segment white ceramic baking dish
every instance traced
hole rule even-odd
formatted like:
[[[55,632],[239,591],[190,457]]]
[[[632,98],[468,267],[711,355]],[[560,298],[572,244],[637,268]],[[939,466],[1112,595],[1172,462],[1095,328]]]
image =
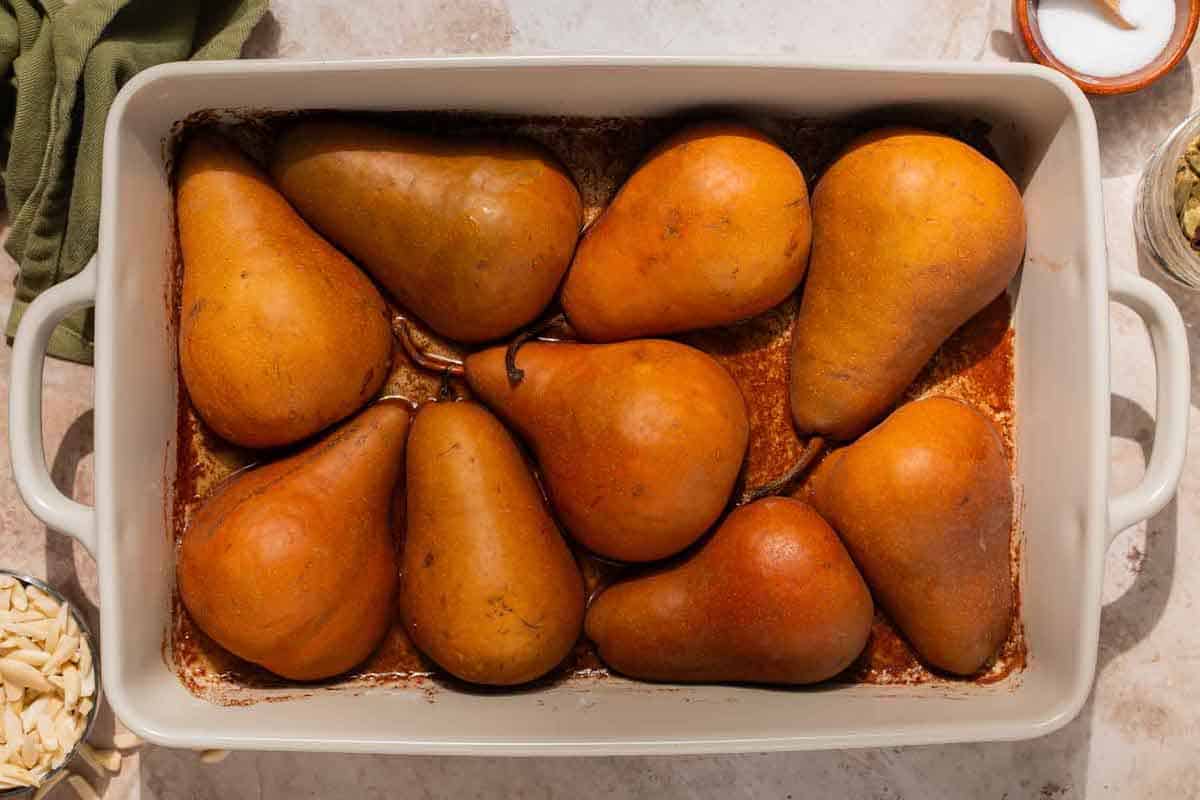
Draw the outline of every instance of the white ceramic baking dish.
[[[83,542],[99,560],[104,688],[117,715],[141,736],[170,746],[353,751],[389,753],[556,754],[682,753],[808,749],[1034,737],[1062,726],[1078,712],[1090,689],[1096,660],[1103,556],[1114,533],[1161,510],[1175,490],[1184,460],[1189,380],[1185,335],[1180,315],[1161,290],[1135,275],[1107,270],[1096,132],[1092,111],[1077,87],[1057,73],[1031,65],[927,64],[857,66],[756,59],[551,58],[311,62],[250,61],[166,65],[130,80],[113,105],[106,131],[99,255],[82,274],[42,295],[26,313],[14,346],[10,415],[14,472],[23,497],[41,519]],[[163,658],[173,576],[170,526],[163,509],[174,461],[177,391],[175,346],[165,311],[172,236],[163,144],[173,123],[200,108],[444,109],[555,115],[659,115],[702,105],[811,116],[840,115],[884,107],[917,106],[979,116],[994,123],[1023,189],[1029,224],[1028,256],[1015,291],[1017,448],[1024,540],[1022,612],[1030,651],[1027,670],[995,686],[840,686],[801,691],[726,686],[664,687],[607,679],[514,694],[476,695],[442,689],[431,699],[419,689],[320,690],[290,701],[221,708],[190,695]],[[96,306],[94,509],[62,497],[48,478],[41,442],[41,359],[51,328],[68,310]],[[1109,496],[1109,302],[1110,298],[1134,308],[1150,328],[1158,371],[1158,431],[1148,473],[1135,491]]]

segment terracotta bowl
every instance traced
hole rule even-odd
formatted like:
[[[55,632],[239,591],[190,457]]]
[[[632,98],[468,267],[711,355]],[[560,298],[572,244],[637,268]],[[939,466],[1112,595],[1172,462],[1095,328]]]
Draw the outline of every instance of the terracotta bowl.
[[[1072,70],[1056,58],[1045,44],[1038,26],[1037,13],[1038,0],[1014,0],[1014,26],[1019,32],[1027,52],[1036,62],[1054,69],[1068,76],[1086,93],[1096,95],[1114,95],[1134,92],[1151,85],[1172,70],[1185,56],[1195,36],[1200,18],[1200,0],[1175,0],[1176,20],[1173,33],[1165,48],[1151,63],[1136,71],[1125,75],[1105,78],[1086,75]]]

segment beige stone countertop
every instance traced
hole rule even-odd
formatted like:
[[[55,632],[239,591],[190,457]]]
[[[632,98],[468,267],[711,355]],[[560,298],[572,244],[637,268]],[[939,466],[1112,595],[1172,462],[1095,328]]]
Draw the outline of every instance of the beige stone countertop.
[[[744,797],[806,800],[861,798],[941,800],[952,798],[1181,798],[1200,797],[1200,418],[1192,418],[1190,458],[1178,496],[1160,515],[1119,537],[1107,559],[1098,669],[1095,692],[1077,719],[1055,735],[1028,742],[814,753],[671,758],[495,759],[236,753],[219,765],[202,765],[194,754],[147,746],[124,763],[119,776],[94,782],[106,798],[341,798]],[[1001,0],[543,0],[277,0],[247,47],[247,55],[279,58],[461,54],[581,53],[790,55],[806,59],[870,60],[905,59],[1007,60],[1019,58],[1012,36],[1011,5]],[[1190,58],[1156,86],[1137,95],[1092,101],[1099,121],[1109,256],[1114,269],[1139,270],[1131,220],[1136,184],[1144,159],[1169,130],[1200,104],[1195,47]],[[62,535],[48,531],[24,507],[10,478],[5,413],[0,422],[0,565],[45,576],[95,617],[95,568],[89,556]],[[1136,483],[1154,427],[1154,374],[1147,336],[1134,314],[1114,305],[1112,334],[1113,490]],[[58,362],[46,363],[46,446],[56,480],[83,502],[91,501],[91,369]],[[1140,269],[1171,292],[1187,319],[1193,365],[1200,363],[1200,296],[1175,289],[1143,265]],[[5,255],[0,262],[0,316],[6,317],[14,265]],[[10,350],[0,346],[0,407],[6,407]],[[111,717],[100,722],[95,738],[102,744],[113,731]],[[71,798],[71,789],[59,787],[53,797]]]

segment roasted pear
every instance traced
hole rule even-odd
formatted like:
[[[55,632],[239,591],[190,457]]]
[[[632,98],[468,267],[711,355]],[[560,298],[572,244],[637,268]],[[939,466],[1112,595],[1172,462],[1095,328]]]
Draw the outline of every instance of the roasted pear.
[[[835,527],[870,586],[876,600],[926,663],[949,672],[968,675],[980,669],[998,651],[1010,631],[1014,592],[1010,566],[1010,533],[1013,517],[1013,496],[1009,466],[999,434],[985,416],[962,402],[946,397],[932,397],[905,404],[854,444],[831,453],[816,470],[802,495]]]
[[[580,636],[584,609],[583,579],[573,557],[549,513],[543,495],[514,440],[501,423],[482,406],[468,402],[425,404],[415,417],[407,455],[407,521],[404,550],[401,607],[406,631],[419,649],[454,676],[470,682],[493,685],[518,685],[542,676],[563,660]]]
[[[616,671],[641,679],[681,682],[739,682],[806,684],[832,678],[852,663],[867,642],[873,617],[872,596],[835,532],[812,508],[794,499],[772,497],[753,502],[732,512],[708,541],[681,563],[610,586],[590,605],[585,630],[605,662]]]
[[[386,633],[391,619],[398,571],[391,527],[392,498],[401,472],[410,416],[407,405],[384,399],[296,455],[233,475],[201,503],[183,535],[177,567],[180,596],[197,625],[226,650],[286,678],[305,681],[332,677],[365,660]]]
[[[707,354],[673,341],[637,340],[615,344],[531,343],[520,349],[516,362],[524,378],[515,384],[506,372],[505,348],[493,348],[468,356],[464,369],[472,392],[519,432],[535,453],[552,504],[571,536],[599,555],[622,561],[650,561],[677,553],[702,535],[716,520],[728,502],[747,449],[748,423],[743,397],[729,374]]]
[[[854,141],[821,178],[813,194],[814,237],[811,262],[793,335],[790,406],[799,432],[849,441],[866,431],[891,409],[939,346],[960,326],[1004,291],[1020,264],[1025,244],[1026,229],[1020,193],[1002,169],[971,147],[947,136],[919,130],[894,128],[874,132]]]
[[[583,238],[564,285],[561,304],[575,329],[584,340],[604,342],[725,325],[757,315],[784,300],[799,285],[808,260],[812,229],[805,177],[787,152],[761,133],[743,124],[724,122],[691,126],[665,141],[644,160]]]
[[[468,343],[498,339],[535,319],[552,299],[572,256],[581,226],[582,204],[573,180],[549,153],[531,142],[428,137],[355,121],[319,119],[298,123],[283,134],[275,151],[270,169],[283,193],[315,227],[359,261],[397,300],[443,336]]]
[[[177,179],[176,209],[183,262],[182,300],[179,335],[180,369],[194,409],[219,436],[247,447],[274,447],[299,441],[354,413],[371,399],[387,377],[392,350],[390,316],[383,299],[369,279],[342,254],[313,231],[271,185],[268,177],[232,143],[211,133],[193,137],[183,148]]]

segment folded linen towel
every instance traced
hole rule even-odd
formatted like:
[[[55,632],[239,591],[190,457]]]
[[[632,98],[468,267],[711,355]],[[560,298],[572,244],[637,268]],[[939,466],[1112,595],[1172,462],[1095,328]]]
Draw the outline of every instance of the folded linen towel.
[[[11,338],[26,307],[41,291],[80,272],[96,249],[100,208],[101,162],[104,124],[110,106],[121,86],[136,73],[155,64],[178,60],[236,58],[248,36],[267,8],[265,0],[0,0],[0,70],[6,77],[0,85],[0,166],[11,229],[5,247],[19,265],[15,297],[5,333]],[[86,363],[93,360],[90,311],[70,316],[53,332],[49,354]]]

